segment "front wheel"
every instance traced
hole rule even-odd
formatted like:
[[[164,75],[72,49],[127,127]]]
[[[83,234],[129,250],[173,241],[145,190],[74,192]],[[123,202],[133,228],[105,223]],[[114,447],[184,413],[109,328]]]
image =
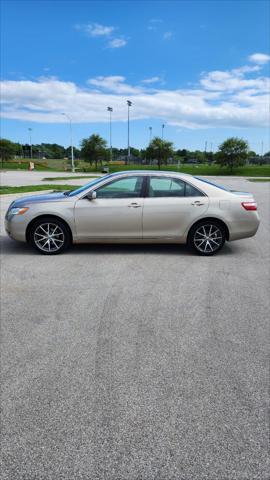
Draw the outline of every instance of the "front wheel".
[[[70,234],[68,229],[64,223],[57,219],[53,219],[48,217],[38,220],[32,225],[29,236],[30,244],[37,250],[42,254],[49,255],[53,255],[61,253],[68,248],[71,242]]]
[[[188,244],[192,249],[192,250],[201,255],[209,256],[214,254],[218,252],[223,246],[225,242],[225,232],[223,227],[218,222],[210,221],[202,221],[195,225],[191,230],[188,237]]]

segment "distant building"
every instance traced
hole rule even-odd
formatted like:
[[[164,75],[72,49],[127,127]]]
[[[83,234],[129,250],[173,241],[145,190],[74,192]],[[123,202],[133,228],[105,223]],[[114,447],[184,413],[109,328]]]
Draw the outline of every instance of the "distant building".
[[[259,156],[259,155],[255,157],[249,157],[246,162],[247,165],[269,165],[270,163],[270,156]]]
[[[134,164],[138,164],[142,163],[142,159],[141,158],[136,156],[131,153],[129,159],[127,155],[121,155],[114,159],[115,161],[119,161],[128,162]]]
[[[188,164],[198,164],[199,163],[197,159],[193,158],[194,159],[189,159],[185,162]]]

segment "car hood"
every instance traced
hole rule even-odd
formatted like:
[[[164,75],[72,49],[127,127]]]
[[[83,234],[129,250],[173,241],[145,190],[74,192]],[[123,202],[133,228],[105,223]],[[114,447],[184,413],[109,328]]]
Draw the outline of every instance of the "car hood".
[[[70,197],[68,197],[63,193],[65,192],[53,192],[53,193],[29,196],[26,196],[16,200],[12,203],[12,207],[22,207],[30,205],[28,204],[39,203],[43,203],[59,201],[68,199]]]

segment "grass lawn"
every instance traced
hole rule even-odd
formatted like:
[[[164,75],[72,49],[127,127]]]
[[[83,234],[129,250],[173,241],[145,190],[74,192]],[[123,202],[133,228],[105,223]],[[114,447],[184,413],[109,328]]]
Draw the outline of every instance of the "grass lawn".
[[[79,179],[94,179],[98,178],[94,176],[83,175],[83,176],[78,175],[76,176],[72,176],[60,177],[62,176],[56,177],[46,177],[41,180],[44,181],[58,181],[62,180]]]
[[[69,165],[66,160],[57,159],[53,159],[39,160],[34,159],[33,161],[35,166],[35,171],[65,171],[71,169]],[[18,160],[13,160],[0,163],[0,169],[5,170],[28,170],[29,166],[30,159],[16,159]]]
[[[80,187],[79,186],[69,185],[60,185],[47,184],[43,185],[39,185],[21,186],[0,186],[0,195],[7,194],[11,194],[29,192],[33,192],[45,190],[63,191],[72,190],[73,190]]]
[[[179,167],[176,165],[162,165],[161,170],[174,171],[195,175],[218,176],[236,176],[255,177],[270,176],[270,165],[264,165],[260,166],[256,165],[247,165],[242,167],[234,168],[232,174],[228,168],[223,168],[216,164],[212,165],[204,164],[193,165],[183,164]],[[70,164],[67,160],[55,159],[47,159],[45,160],[34,160],[35,166],[35,170],[40,171],[49,171],[62,172],[70,170]],[[113,162],[108,164],[109,165],[110,173],[129,170],[158,170],[157,165],[117,165]],[[29,165],[29,160],[25,159],[12,161],[0,163],[0,169],[10,170],[9,169],[27,170]],[[83,161],[78,161],[77,172],[92,173],[100,172],[101,168],[99,165],[97,169]],[[68,178],[66,177],[56,177],[57,180]],[[69,178],[79,178],[81,177],[76,177],[71,174]],[[49,181],[52,179],[48,179],[44,181]]]
[[[247,179],[251,182],[269,182],[270,180],[270,178],[249,178]]]
[[[179,169],[177,165],[168,165],[170,166],[162,165],[161,170],[179,172],[194,175],[221,176],[246,176],[255,177],[270,176],[270,165],[259,166],[253,165],[249,165],[233,169],[232,174],[228,168],[223,168],[218,165],[206,165],[208,164],[190,165],[184,164],[179,167]],[[110,173],[121,171],[136,170],[158,170],[158,166],[154,165],[119,165],[109,164]],[[94,167],[89,166],[83,168],[83,172],[94,172],[96,171]]]

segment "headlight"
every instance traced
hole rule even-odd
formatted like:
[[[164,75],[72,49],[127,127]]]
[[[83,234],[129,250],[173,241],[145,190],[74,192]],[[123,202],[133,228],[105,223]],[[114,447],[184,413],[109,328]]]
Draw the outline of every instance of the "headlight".
[[[10,215],[22,215],[28,211],[29,209],[29,207],[16,208],[15,206],[15,208],[11,208],[9,212]]]

